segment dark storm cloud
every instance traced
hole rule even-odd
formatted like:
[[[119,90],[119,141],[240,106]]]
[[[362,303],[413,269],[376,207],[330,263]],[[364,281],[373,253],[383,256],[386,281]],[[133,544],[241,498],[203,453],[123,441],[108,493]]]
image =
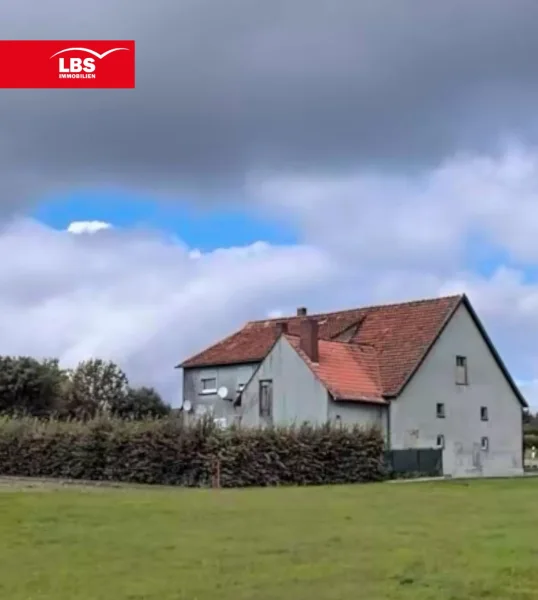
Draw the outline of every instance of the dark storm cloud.
[[[500,135],[514,133],[532,138],[538,95],[538,3],[534,0],[450,0],[442,3],[429,0],[270,0],[155,0],[151,3],[134,0],[98,0],[88,3],[53,0],[5,0],[0,6],[0,38],[133,39],[137,42],[137,90],[101,90],[4,91],[0,97],[0,159],[7,176],[0,189],[5,198],[34,195],[53,185],[119,183],[165,190],[189,187],[224,190],[255,169],[333,171],[359,165],[393,169],[426,166],[457,150],[490,149]]]

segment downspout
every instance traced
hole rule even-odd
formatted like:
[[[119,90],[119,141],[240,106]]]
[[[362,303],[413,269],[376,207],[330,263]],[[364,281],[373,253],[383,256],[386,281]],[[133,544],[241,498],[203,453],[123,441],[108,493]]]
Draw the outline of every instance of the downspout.
[[[521,413],[522,422],[521,425],[522,438],[521,451],[522,451],[521,458],[521,464],[523,472],[525,471],[525,411],[525,407],[523,407]]]
[[[386,412],[386,428],[387,434],[386,436],[387,438],[386,442],[387,448],[385,449],[390,450],[391,448],[391,407],[392,403],[389,399],[389,401]]]

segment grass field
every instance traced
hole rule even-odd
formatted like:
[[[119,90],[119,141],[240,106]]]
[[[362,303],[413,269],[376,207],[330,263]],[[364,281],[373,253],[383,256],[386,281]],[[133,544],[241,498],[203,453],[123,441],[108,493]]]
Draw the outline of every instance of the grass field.
[[[378,484],[348,487],[220,491],[161,489],[52,489],[24,490],[12,485],[0,487],[0,598],[11,600],[127,600],[143,599],[228,600],[323,600],[356,599],[463,600],[481,598],[509,600],[538,598],[538,477],[518,480]]]

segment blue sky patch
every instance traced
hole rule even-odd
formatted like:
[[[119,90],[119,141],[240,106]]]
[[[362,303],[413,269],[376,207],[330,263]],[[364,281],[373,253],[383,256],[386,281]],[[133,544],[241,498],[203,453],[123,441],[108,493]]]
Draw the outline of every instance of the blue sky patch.
[[[466,268],[483,276],[488,278],[492,277],[497,270],[501,265],[510,266],[512,262],[510,255],[505,249],[491,242],[486,235],[479,232],[473,232],[466,241],[465,250],[465,264]]]
[[[158,202],[153,198],[115,192],[79,192],[55,198],[49,198],[40,203],[31,215],[38,220],[56,229],[65,229],[72,221],[101,221],[108,222],[117,227],[128,228],[139,227],[171,233],[182,239],[188,246],[205,251],[223,247],[248,245],[260,240],[275,245],[293,244],[298,242],[298,234],[291,226],[278,220],[272,220],[245,207],[238,205],[232,208],[215,205],[201,209],[194,207],[190,202],[164,201]]]

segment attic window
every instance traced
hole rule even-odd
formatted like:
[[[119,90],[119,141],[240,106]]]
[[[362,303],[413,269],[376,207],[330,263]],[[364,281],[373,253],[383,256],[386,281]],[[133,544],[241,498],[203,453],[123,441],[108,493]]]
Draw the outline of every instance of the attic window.
[[[445,405],[442,403],[437,403],[436,408],[436,414],[437,418],[445,418]]]
[[[480,414],[482,422],[483,421],[488,421],[488,408],[484,406],[483,405],[480,409]]]
[[[456,385],[468,385],[468,380],[467,359],[465,356],[456,356]]]
[[[201,394],[215,394],[217,391],[217,381],[215,377],[210,378],[202,378],[201,383]]]

